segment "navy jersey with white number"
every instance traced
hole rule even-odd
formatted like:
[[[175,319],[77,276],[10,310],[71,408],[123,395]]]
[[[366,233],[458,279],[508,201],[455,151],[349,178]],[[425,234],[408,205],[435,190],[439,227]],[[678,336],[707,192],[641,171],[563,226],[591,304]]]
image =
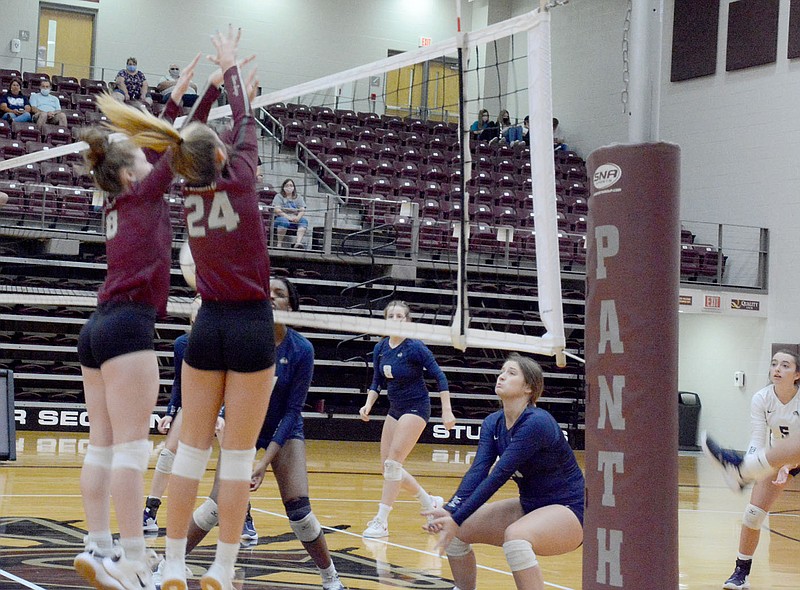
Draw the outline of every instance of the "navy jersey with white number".
[[[558,424],[548,412],[540,408],[528,407],[509,430],[506,426],[505,417],[502,410],[489,415],[482,424],[477,454],[456,493],[445,507],[451,514],[455,522],[460,525],[511,478],[518,486],[521,500],[526,511],[553,504],[582,504],[584,497],[584,478],[573,453]]]
[[[369,389],[378,392],[386,388],[390,404],[394,401],[405,401],[425,400],[429,398],[429,393],[425,383],[423,369],[437,381],[438,391],[447,391],[449,387],[447,379],[428,348],[421,341],[407,338],[394,348],[389,345],[389,338],[384,338],[376,344],[373,353],[374,378]]]

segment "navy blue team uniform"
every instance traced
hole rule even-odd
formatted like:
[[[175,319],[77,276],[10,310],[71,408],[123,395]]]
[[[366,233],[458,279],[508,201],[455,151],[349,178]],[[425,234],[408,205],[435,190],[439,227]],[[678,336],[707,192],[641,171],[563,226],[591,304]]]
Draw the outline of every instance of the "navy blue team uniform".
[[[545,410],[529,406],[508,430],[502,410],[493,413],[483,421],[476,457],[454,496],[444,507],[459,526],[511,478],[518,486],[522,508],[526,514],[547,505],[563,505],[571,509],[582,524],[584,505],[584,478],[571,449],[555,419]]]
[[[173,381],[170,399],[167,406],[166,415],[174,418],[182,406],[182,393],[181,370],[183,359],[189,338],[188,334],[183,334],[176,339],[174,343],[174,361],[175,375]]]
[[[282,447],[290,439],[304,439],[302,412],[313,377],[314,349],[310,341],[293,329],[287,328],[286,335],[276,350],[276,378],[265,420],[257,440],[256,448],[266,449],[271,441]]]
[[[382,389],[386,389],[390,405],[389,416],[399,420],[402,415],[408,413],[420,416],[427,422],[431,413],[430,395],[424,380],[423,369],[427,370],[428,374],[436,380],[438,391],[449,391],[447,379],[428,348],[419,340],[405,339],[395,348],[390,347],[388,338],[384,338],[376,344],[373,353],[374,376],[370,389],[379,393]]]

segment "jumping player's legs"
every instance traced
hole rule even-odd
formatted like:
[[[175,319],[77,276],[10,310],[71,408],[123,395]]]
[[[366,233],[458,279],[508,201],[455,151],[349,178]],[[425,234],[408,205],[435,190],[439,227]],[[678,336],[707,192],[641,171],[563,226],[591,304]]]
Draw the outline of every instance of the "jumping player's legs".
[[[90,421],[89,443],[91,456],[88,456],[82,467],[80,479],[81,494],[87,521],[87,528],[90,536],[107,537],[106,550],[111,551],[110,515],[111,485],[111,461],[113,440],[110,419],[106,405],[105,388],[100,370],[81,366],[85,399]]]
[[[184,361],[182,368],[183,396],[183,421],[178,449],[170,483],[171,502],[167,517],[166,562],[163,579],[164,583],[176,576],[176,584],[184,577],[187,531],[194,507],[199,482],[204,473],[211,447],[217,415],[222,404],[222,395],[225,384],[225,371],[197,370]]]

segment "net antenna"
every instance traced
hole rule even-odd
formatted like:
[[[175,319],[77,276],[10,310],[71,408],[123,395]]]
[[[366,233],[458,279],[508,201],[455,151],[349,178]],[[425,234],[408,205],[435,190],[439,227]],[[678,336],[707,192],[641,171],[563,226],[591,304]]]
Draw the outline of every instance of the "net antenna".
[[[363,315],[337,314],[310,312],[275,313],[275,320],[297,326],[351,333],[363,333],[417,338],[427,343],[451,346],[462,350],[468,347],[489,348],[555,356],[560,367],[566,363],[564,351],[566,343],[562,302],[555,183],[555,170],[552,146],[552,109],[550,43],[550,16],[547,10],[538,9],[471,32],[458,31],[455,37],[315,80],[260,95],[251,103],[254,108],[295,101],[304,97],[323,97],[323,101],[335,96],[332,106],[341,107],[339,93],[344,88],[353,87],[351,108],[374,111],[376,106],[372,81],[382,75],[386,77],[404,68],[412,69],[421,64],[441,63],[446,71],[448,64],[457,60],[456,74],[459,78],[458,106],[440,116],[446,121],[457,111],[461,174],[460,223],[454,225],[458,235],[456,309],[447,325],[421,322],[399,323]],[[529,116],[531,188],[535,225],[535,251],[539,314],[545,332],[541,335],[521,334],[471,327],[467,289],[467,253],[474,254],[470,248],[470,179],[472,175],[469,144],[469,119],[477,114],[477,101],[468,97],[474,88],[480,97],[477,81],[464,79],[470,59],[480,62],[488,46],[496,47],[499,40],[512,40],[512,46],[521,46],[523,37],[527,38],[527,54],[511,65],[515,68],[525,66],[525,70],[515,70],[516,76],[527,75],[527,89],[512,89],[515,98],[527,94],[527,111]],[[0,171],[85,150],[88,146],[81,141],[0,162]],[[211,109],[209,120],[230,117],[230,106]],[[416,91],[410,83],[404,90],[410,96]],[[510,95],[485,98],[509,100]],[[386,111],[391,106],[384,95]],[[456,20],[460,26],[460,8]],[[179,127],[184,118],[175,121]],[[364,98],[355,97],[359,91]]]

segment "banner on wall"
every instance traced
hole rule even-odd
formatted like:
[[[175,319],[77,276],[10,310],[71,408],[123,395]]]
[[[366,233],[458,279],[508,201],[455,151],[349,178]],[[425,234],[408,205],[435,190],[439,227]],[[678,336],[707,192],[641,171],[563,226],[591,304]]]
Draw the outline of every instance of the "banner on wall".
[[[767,308],[768,296],[761,294],[745,294],[733,292],[717,291],[711,292],[696,288],[681,287],[679,297],[679,312],[684,313],[712,313],[725,316],[748,317],[767,317]]]

